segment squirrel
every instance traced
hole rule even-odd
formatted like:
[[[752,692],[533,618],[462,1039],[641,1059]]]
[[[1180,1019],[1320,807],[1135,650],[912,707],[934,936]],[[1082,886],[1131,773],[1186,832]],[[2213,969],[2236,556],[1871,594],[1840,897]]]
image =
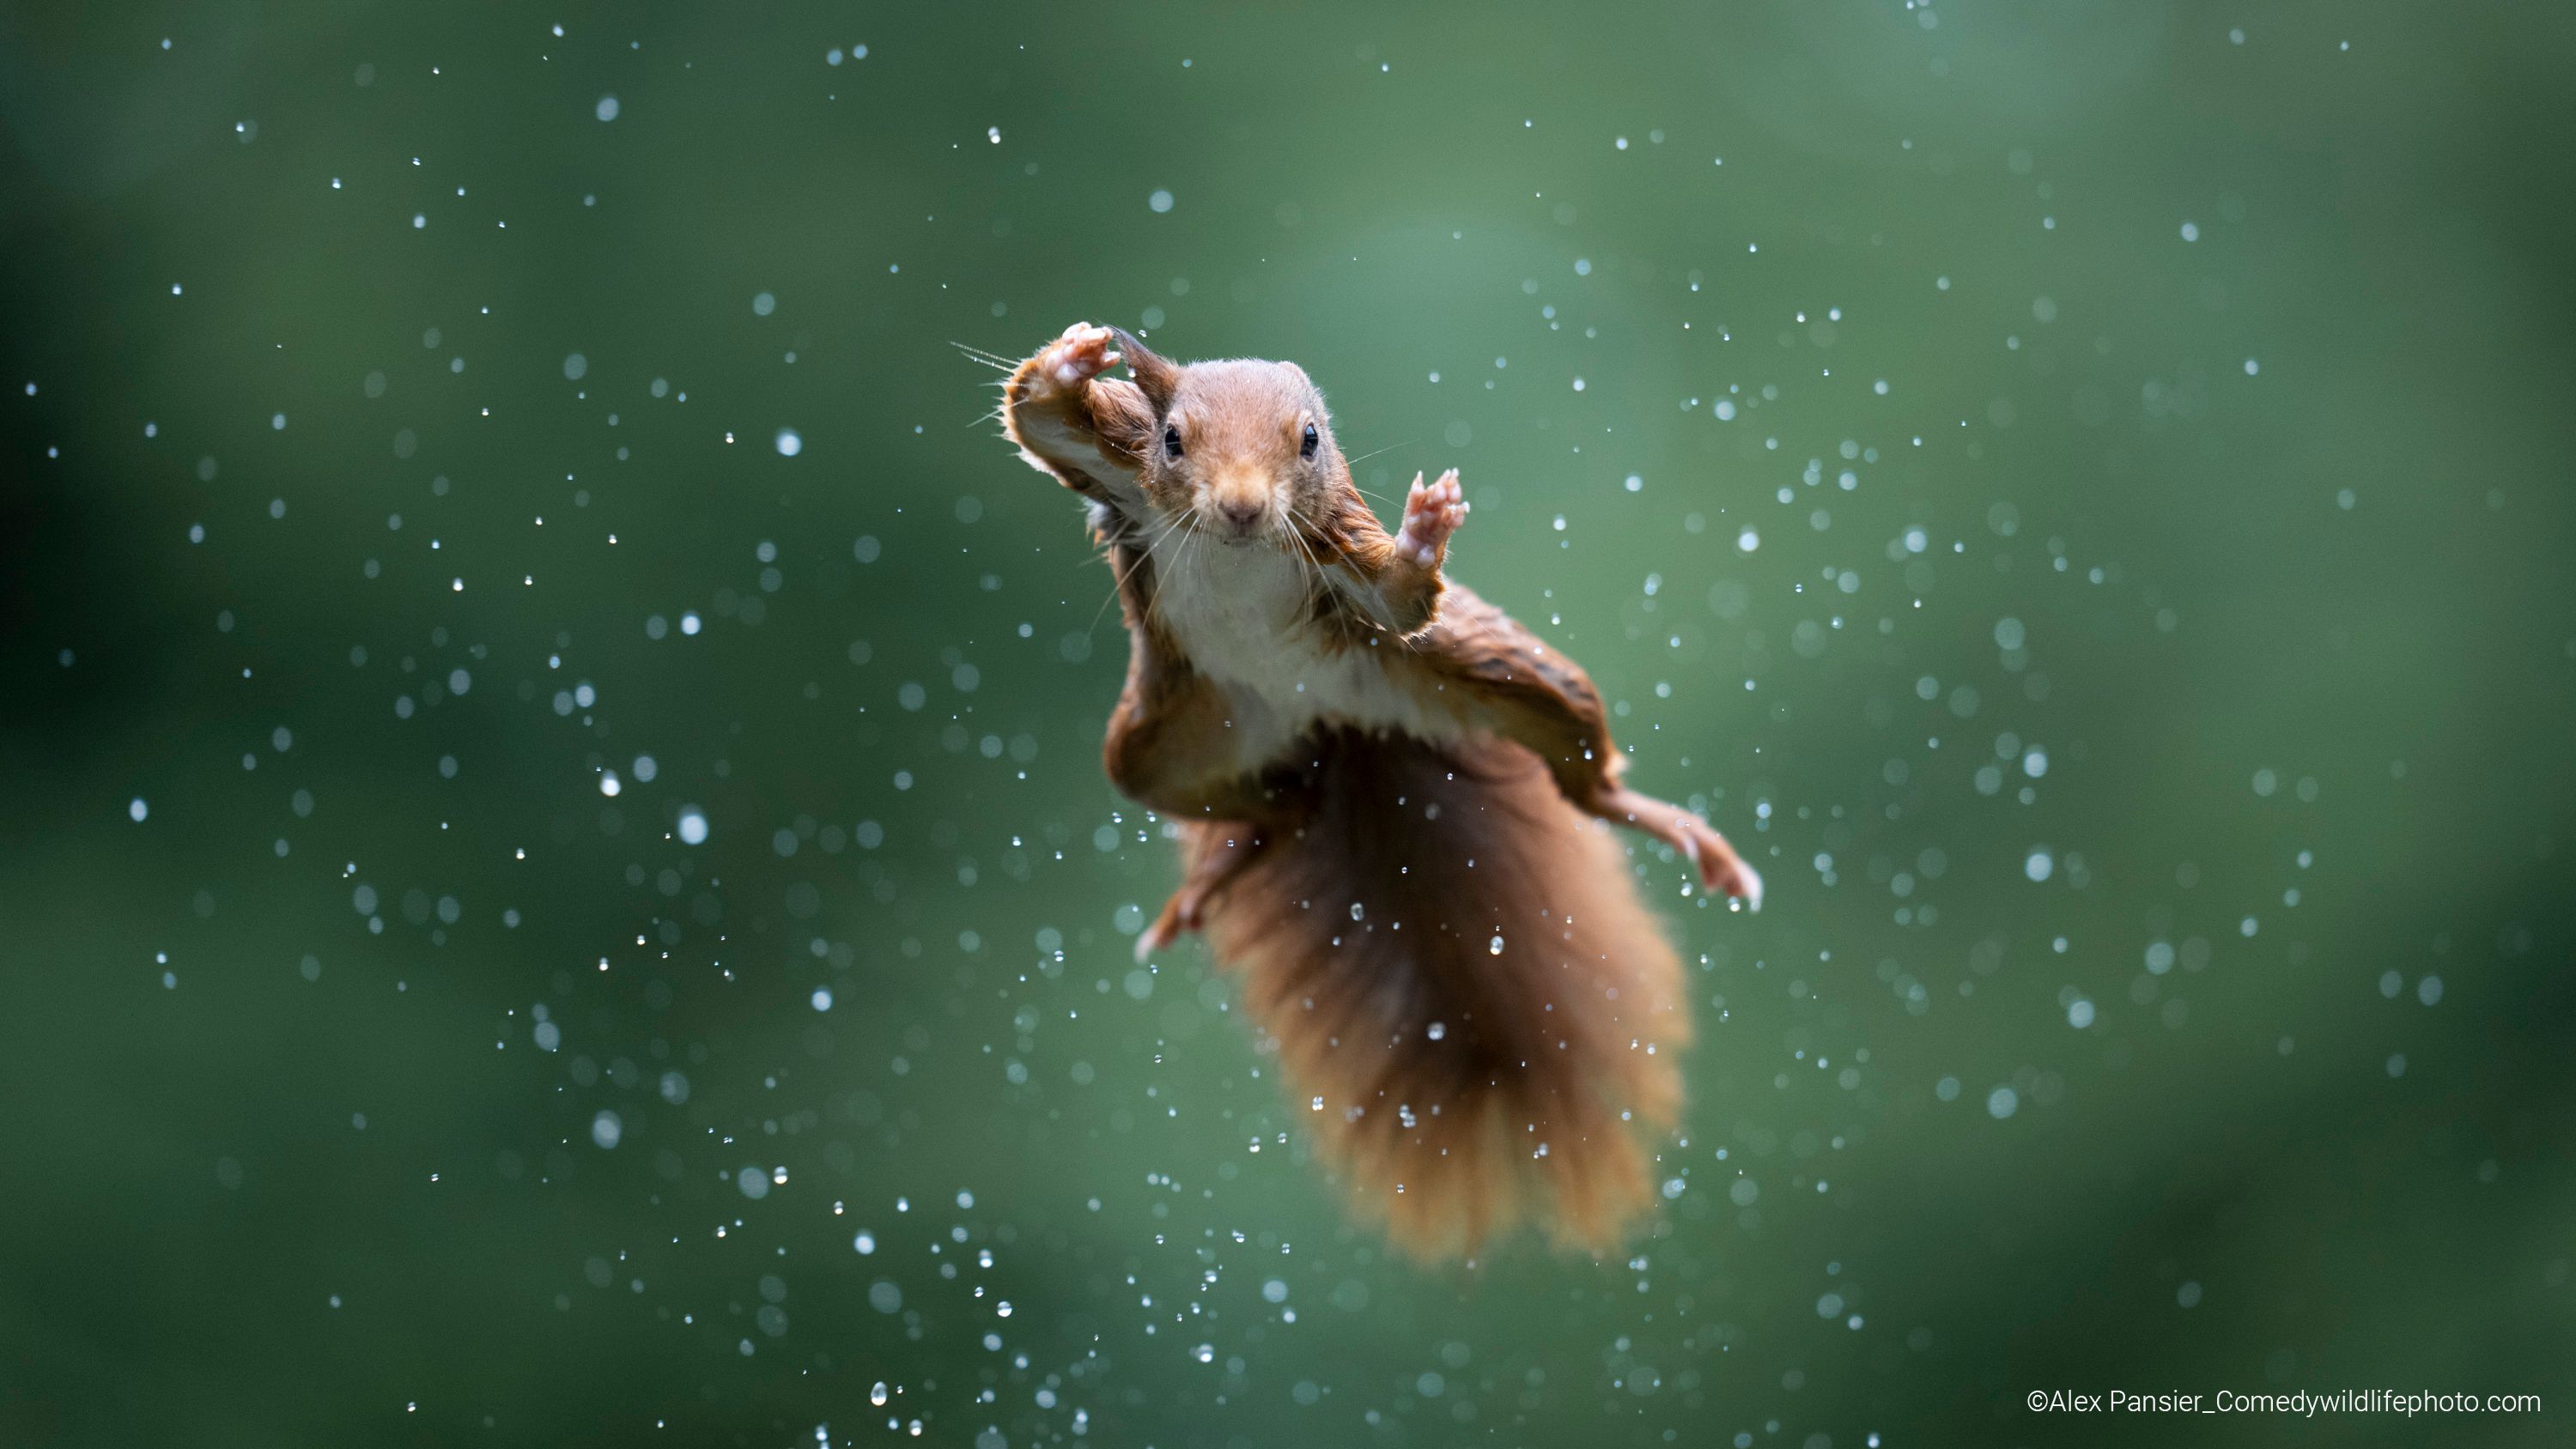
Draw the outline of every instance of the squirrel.
[[[1455,471],[1410,485],[1399,528],[1389,535],[1355,487],[1318,388],[1296,364],[1250,359],[1173,363],[1121,329],[1077,323],[1010,372],[1000,415],[1023,459],[1087,500],[1089,528],[1111,564],[1131,648],[1123,691],[1108,722],[1103,761],[1112,785],[1173,824],[1182,880],[1137,944],[1138,960],[1200,930],[1296,1096],[1317,1111],[1317,1149],[1396,1246],[1424,1260],[1477,1252],[1486,1240],[1535,1223],[1564,1249],[1609,1251],[1653,1205],[1645,1136],[1672,1128],[1683,1097],[1675,1056],[1692,1035],[1682,968],[1603,822],[1632,826],[1678,850],[1703,887],[1760,908],[1762,881],[1720,834],[1692,812],[1626,788],[1600,696],[1579,665],[1443,573],[1451,538],[1470,512]]]

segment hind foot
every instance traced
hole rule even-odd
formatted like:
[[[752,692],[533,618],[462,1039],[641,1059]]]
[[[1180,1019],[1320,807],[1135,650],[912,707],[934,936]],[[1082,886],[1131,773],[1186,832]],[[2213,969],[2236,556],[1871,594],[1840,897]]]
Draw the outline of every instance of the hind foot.
[[[1156,917],[1139,936],[1133,953],[1139,965],[1146,963],[1153,954],[1169,947],[1183,935],[1200,929],[1203,902],[1185,889],[1176,892],[1168,899]]]
[[[1251,826],[1218,822],[1202,827],[1221,836],[1221,845],[1198,860],[1155,918],[1139,936],[1134,957],[1141,965],[1154,953],[1167,948],[1183,935],[1201,930],[1207,902],[1267,843]]]
[[[1704,888],[1744,902],[1748,911],[1759,912],[1764,894],[1764,884],[1758,872],[1741,858],[1720,833],[1691,817],[1692,823],[1680,848],[1698,869]]]
[[[1671,845],[1692,863],[1704,889],[1744,901],[1748,910],[1760,911],[1764,888],[1760,875],[1738,855],[1729,842],[1697,815],[1672,804],[1622,788],[1609,792],[1592,810],[1604,819],[1633,826]]]

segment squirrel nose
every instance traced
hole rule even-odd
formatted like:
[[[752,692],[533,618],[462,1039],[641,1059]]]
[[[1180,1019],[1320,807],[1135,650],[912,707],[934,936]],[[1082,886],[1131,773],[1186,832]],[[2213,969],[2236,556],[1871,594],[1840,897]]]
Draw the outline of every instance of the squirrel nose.
[[[1264,504],[1260,499],[1249,496],[1236,496],[1219,501],[1218,511],[1239,529],[1248,530],[1257,523],[1265,511]]]

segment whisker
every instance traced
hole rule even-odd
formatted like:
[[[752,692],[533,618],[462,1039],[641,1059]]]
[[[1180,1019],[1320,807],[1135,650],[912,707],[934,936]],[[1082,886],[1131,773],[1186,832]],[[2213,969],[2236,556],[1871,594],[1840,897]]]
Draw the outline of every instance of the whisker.
[[[1149,555],[1140,553],[1130,563],[1126,571],[1114,577],[1112,589],[1107,593],[1084,632],[1086,637],[1096,630],[1097,626],[1110,604],[1119,598],[1127,581],[1143,563]],[[1114,550],[1110,556],[1114,571],[1115,557]]]
[[[1309,606],[1315,603],[1320,593],[1329,589],[1329,580],[1311,542],[1292,524],[1288,531],[1289,537],[1296,546],[1301,562]]]
[[[1301,555],[1307,592],[1307,603],[1310,610],[1322,607],[1329,601],[1334,587],[1330,570],[1317,553],[1314,541],[1292,525],[1289,532]]]
[[[1017,370],[1017,362],[958,341],[952,341],[950,345],[969,358],[1007,373]]]
[[[1346,459],[1346,465],[1354,465],[1403,447],[1411,446],[1421,440],[1415,439],[1392,444],[1354,458]]]
[[[1178,529],[1196,517],[1198,506],[1193,503],[1180,514],[1166,521],[1145,547],[1148,557]]]
[[[1284,530],[1290,546],[1282,551],[1297,565],[1300,582],[1310,604],[1312,599],[1314,581],[1311,569],[1311,560],[1302,537],[1292,521]]]
[[[1086,635],[1095,630],[1109,603],[1120,596],[1126,584],[1145,563],[1154,557],[1161,544],[1195,518],[1199,508],[1194,504],[1181,514],[1166,522],[1162,528],[1133,559],[1126,570],[1115,577],[1113,587],[1085,631]]]

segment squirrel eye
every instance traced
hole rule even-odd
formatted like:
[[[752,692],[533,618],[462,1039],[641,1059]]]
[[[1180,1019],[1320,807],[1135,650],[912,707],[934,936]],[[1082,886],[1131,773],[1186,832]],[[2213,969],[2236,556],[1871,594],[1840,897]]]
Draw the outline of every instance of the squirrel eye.
[[[1163,437],[1163,448],[1168,457],[1177,458],[1183,455],[1183,447],[1181,439],[1175,427],[1167,425]]]
[[[1311,421],[1304,426],[1301,443],[1301,457],[1312,459],[1316,454],[1320,441],[1318,429]]]

